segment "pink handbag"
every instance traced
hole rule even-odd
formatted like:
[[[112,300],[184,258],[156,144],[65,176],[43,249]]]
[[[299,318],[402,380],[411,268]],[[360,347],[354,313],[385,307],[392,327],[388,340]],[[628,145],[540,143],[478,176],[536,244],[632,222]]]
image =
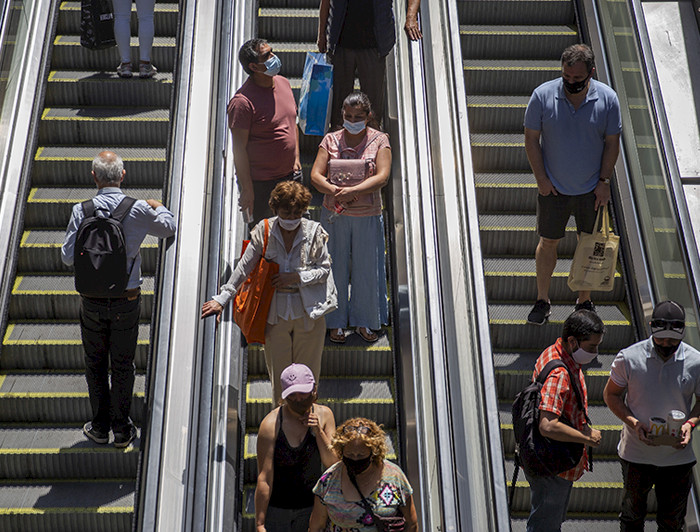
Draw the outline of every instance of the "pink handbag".
[[[328,178],[331,184],[341,187],[348,187],[356,185],[362,182],[373,174],[375,170],[375,164],[373,160],[362,158],[362,154],[367,146],[379,137],[382,134],[378,134],[368,141],[359,153],[352,148],[347,147],[340,152],[341,157],[348,152],[354,152],[355,158],[348,158],[330,159],[329,164]],[[366,193],[358,195],[357,199],[350,204],[353,207],[357,207],[374,206],[375,193]]]

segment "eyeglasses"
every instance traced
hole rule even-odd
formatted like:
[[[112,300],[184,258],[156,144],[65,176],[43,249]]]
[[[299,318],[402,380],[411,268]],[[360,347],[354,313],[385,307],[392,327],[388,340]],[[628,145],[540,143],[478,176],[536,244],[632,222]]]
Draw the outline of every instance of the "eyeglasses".
[[[678,332],[682,332],[685,327],[685,322],[680,320],[670,320],[658,319],[651,321],[650,325],[653,333],[664,330],[672,330]]]
[[[370,427],[359,425],[354,426],[348,425],[343,428],[344,433],[358,432],[357,433],[359,434],[368,435],[372,432],[371,431]]]

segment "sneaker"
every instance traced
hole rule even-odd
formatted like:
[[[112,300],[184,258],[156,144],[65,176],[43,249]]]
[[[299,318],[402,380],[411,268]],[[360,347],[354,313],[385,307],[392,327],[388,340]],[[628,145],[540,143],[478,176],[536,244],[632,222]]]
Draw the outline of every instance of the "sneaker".
[[[87,422],[83,427],[83,433],[90,439],[96,443],[101,444],[107,444],[109,440],[109,432],[102,432],[93,427],[92,422]]]
[[[117,67],[117,71],[118,75],[122,78],[130,78],[133,76],[133,72],[131,63],[127,63],[122,63]]]
[[[130,431],[127,433],[122,433],[114,432],[114,446],[117,448],[125,448],[135,439],[137,435],[137,431],[134,426],[130,426]]]
[[[594,312],[596,312],[596,308],[592,301],[591,300],[587,300],[582,303],[577,303],[575,306],[575,311],[582,310],[588,310]]]
[[[157,73],[157,69],[150,63],[139,63],[139,78],[151,78]]]
[[[537,300],[533,308],[529,314],[527,318],[527,322],[532,324],[539,325],[543,325],[547,320],[551,313],[551,305],[546,301],[541,299]]]

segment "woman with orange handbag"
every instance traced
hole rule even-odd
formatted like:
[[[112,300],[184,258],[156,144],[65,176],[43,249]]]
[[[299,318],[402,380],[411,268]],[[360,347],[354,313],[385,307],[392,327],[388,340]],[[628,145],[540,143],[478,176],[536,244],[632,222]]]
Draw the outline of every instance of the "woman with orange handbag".
[[[311,179],[315,188],[324,195],[321,223],[329,234],[329,247],[333,262],[333,272],[338,288],[338,309],[327,317],[330,341],[343,344],[346,340],[345,327],[355,327],[358,335],[366,342],[376,342],[378,337],[375,331],[388,322],[388,307],[385,266],[385,246],[382,210],[381,190],[389,181],[392,158],[388,135],[368,126],[374,122],[369,98],[363,92],[353,92],[344,99],[343,108],[344,128],[327,134],[321,142],[311,173]]]
[[[301,217],[310,205],[311,193],[302,184],[292,181],[278,183],[271,194],[269,204],[276,216],[268,220],[269,232],[265,259],[279,264],[279,273],[272,276],[272,286],[276,289],[267,316],[265,332],[265,358],[273,390],[274,405],[278,403],[281,396],[280,377],[282,370],[293,363],[300,363],[310,367],[317,381],[320,376],[320,369],[325,333],[325,314],[337,307],[337,294],[331,271],[331,261],[327,245],[328,235],[319,223]],[[265,243],[265,219],[251,231],[251,240],[232,275],[217,295],[203,305],[201,317],[217,314],[217,322],[225,305],[231,300],[260,261]]]

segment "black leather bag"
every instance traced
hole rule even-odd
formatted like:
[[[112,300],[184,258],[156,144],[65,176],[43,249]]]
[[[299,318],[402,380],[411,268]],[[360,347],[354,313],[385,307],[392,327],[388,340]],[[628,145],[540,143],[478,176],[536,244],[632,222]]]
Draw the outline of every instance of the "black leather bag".
[[[92,50],[96,50],[110,48],[116,46],[114,34],[114,14],[111,0],[82,0],[81,5],[81,22],[80,26],[81,44],[84,47]]]
[[[358,492],[361,498],[360,502],[365,509],[372,517],[373,521],[379,532],[403,532],[405,529],[405,518],[401,515],[387,517],[379,516],[374,513],[370,503],[361,492],[354,476],[348,470],[348,475],[351,481]]]

